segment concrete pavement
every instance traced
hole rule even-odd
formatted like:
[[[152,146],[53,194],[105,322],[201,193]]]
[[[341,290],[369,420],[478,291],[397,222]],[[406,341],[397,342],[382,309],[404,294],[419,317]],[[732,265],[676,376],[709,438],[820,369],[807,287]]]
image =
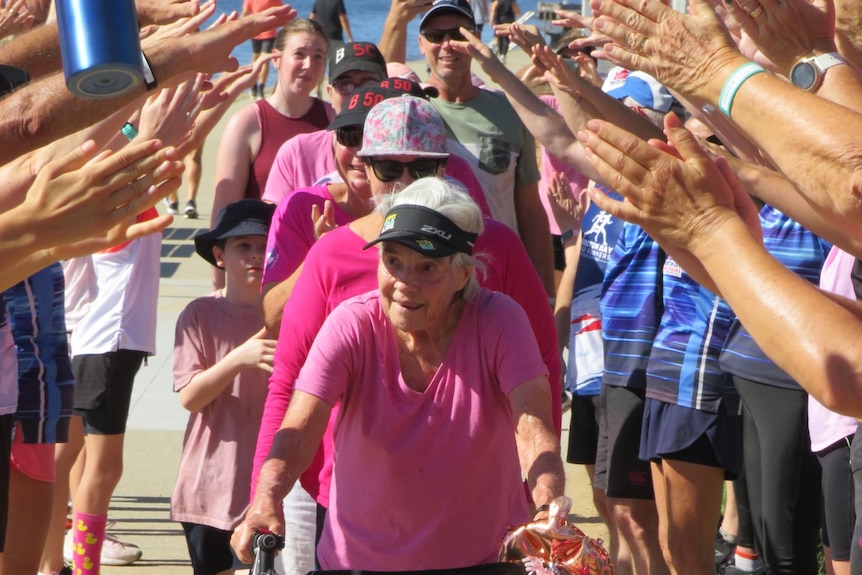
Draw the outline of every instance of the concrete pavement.
[[[176,319],[188,302],[211,291],[210,276],[211,266],[194,253],[193,237],[199,230],[208,229],[212,207],[213,183],[216,150],[224,124],[224,120],[208,139],[203,156],[203,175],[198,202],[200,219],[192,220],[177,216],[173,224],[163,235],[161,277],[157,324],[157,352],[139,372],[135,384],[126,439],[124,475],[111,501],[110,519],[117,522],[111,532],[123,539],[138,545],[143,549],[143,557],[131,566],[102,568],[103,575],[184,575],[192,573],[181,527],[169,520],[170,497],[174,486],[187,416],[172,388],[172,372],[171,357]],[[567,494],[573,498],[572,520],[590,536],[607,538],[607,530],[593,509],[591,492],[583,466],[567,466]],[[527,63],[526,57],[518,50],[509,54],[509,66],[516,71]],[[243,96],[235,107],[249,105],[249,99]],[[180,209],[185,205],[185,189],[180,191]],[[414,67],[424,77],[424,62]],[[568,432],[564,430],[563,445],[565,450]]]

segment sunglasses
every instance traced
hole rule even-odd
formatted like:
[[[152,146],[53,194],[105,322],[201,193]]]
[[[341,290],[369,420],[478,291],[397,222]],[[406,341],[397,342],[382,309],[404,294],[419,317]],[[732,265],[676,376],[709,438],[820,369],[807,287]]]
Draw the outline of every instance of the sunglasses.
[[[445,165],[445,160],[430,158],[421,158],[410,162],[404,163],[395,160],[367,158],[366,162],[372,169],[377,179],[383,182],[391,182],[400,178],[406,169],[411,177],[415,179],[436,175],[438,170],[441,165]]]
[[[442,43],[447,35],[451,41],[465,41],[468,39],[461,33],[459,28],[451,28],[449,29],[426,29],[421,31],[421,35],[428,41],[435,44]],[[467,29],[473,34],[474,30]]]
[[[348,95],[358,88],[364,87],[379,82],[379,80],[372,78],[368,78],[358,83],[356,83],[351,80],[343,80],[332,82],[331,85],[336,92],[341,95]]]
[[[350,148],[357,148],[361,146],[363,134],[363,125],[352,125],[354,126],[349,126],[337,128],[335,133],[337,142],[341,145]]]

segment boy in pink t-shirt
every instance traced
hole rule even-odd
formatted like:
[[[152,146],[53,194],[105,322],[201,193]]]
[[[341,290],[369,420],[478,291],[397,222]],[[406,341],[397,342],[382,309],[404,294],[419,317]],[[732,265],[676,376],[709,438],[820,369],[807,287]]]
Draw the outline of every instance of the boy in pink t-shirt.
[[[195,238],[196,250],[204,259],[227,272],[225,288],[190,302],[177,321],[173,364],[174,386],[184,407],[190,411],[177,483],[171,501],[171,519],[182,523],[195,573],[219,573],[232,570],[235,562],[229,542],[234,525],[240,520],[247,501],[254,446],[267,392],[267,379],[272,370],[275,341],[267,338],[259,312],[259,283],[262,275],[266,236],[275,206],[258,200],[246,199],[229,204],[220,212],[216,228]]]

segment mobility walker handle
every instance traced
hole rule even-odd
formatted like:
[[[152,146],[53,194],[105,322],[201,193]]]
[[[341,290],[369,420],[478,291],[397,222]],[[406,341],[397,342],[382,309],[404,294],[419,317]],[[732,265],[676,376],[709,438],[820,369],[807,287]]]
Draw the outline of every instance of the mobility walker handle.
[[[274,567],[274,563],[276,552],[284,547],[284,540],[282,537],[270,532],[258,532],[254,535],[252,548],[255,558],[249,575],[278,575]]]

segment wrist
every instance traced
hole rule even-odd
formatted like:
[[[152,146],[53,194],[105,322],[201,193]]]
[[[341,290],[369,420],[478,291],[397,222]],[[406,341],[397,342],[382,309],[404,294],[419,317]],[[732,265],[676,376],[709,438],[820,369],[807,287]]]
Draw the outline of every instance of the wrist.
[[[739,53],[729,48],[719,54],[711,67],[714,71],[707,76],[708,79],[700,91],[694,91],[693,94],[696,98],[700,98],[716,105],[717,106],[720,95],[726,81],[739,67],[750,61]]]
[[[717,208],[700,218],[707,223],[699,225],[695,223],[693,229],[701,230],[696,233],[689,233],[690,242],[682,247],[690,252],[706,266],[705,261],[715,255],[726,251],[728,245],[738,245],[736,241],[741,230],[745,230],[745,234],[749,233],[744,221],[735,211],[725,208]]]

